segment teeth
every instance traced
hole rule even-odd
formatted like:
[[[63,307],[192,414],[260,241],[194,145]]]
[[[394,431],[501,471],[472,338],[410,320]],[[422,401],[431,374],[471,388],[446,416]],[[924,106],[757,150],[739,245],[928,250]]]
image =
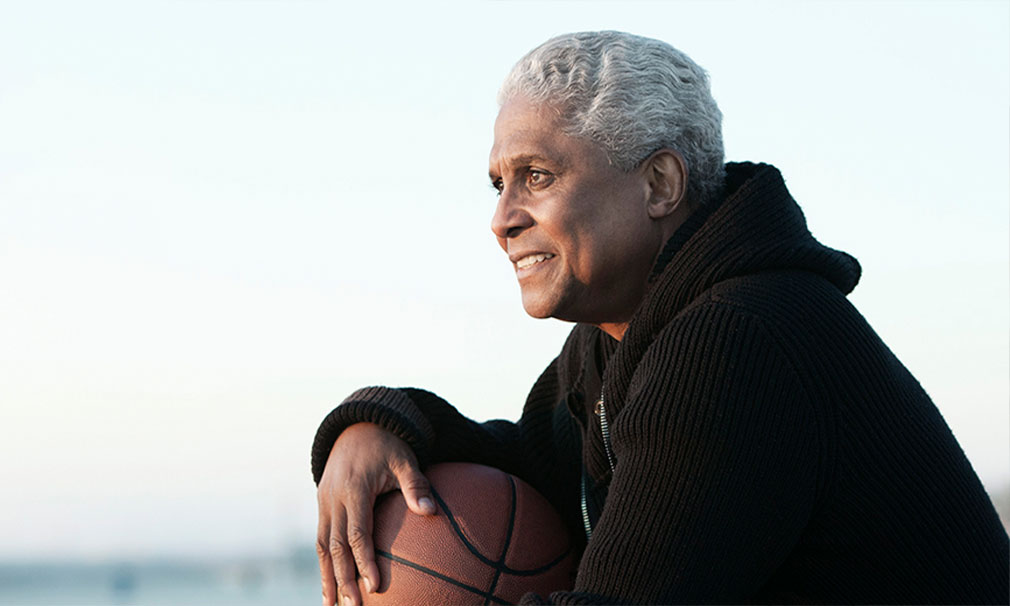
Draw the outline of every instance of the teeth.
[[[552,258],[555,255],[547,253],[541,253],[539,254],[529,255],[519,260],[516,264],[518,269],[522,269],[533,265],[539,262]]]

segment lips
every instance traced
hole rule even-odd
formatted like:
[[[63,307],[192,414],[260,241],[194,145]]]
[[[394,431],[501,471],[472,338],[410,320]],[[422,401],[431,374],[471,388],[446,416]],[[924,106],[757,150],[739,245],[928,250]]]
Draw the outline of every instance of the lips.
[[[554,255],[550,253],[535,253],[533,254],[527,255],[520,258],[515,262],[517,269],[524,269],[554,257]]]

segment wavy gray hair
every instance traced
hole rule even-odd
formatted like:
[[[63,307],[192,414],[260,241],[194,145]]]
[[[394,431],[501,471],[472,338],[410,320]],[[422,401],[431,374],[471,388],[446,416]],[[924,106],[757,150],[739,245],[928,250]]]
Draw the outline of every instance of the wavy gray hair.
[[[563,112],[569,125],[566,134],[590,138],[605,149],[612,165],[626,172],[631,171],[653,152],[665,147],[677,150],[685,159],[689,173],[686,197],[691,204],[703,205],[719,195],[725,174],[720,111],[711,94],[707,73],[686,55],[665,42],[615,31],[567,33],[551,39],[532,50],[517,63],[506,78],[498,94],[499,107],[515,96],[524,96],[533,101],[557,105]]]

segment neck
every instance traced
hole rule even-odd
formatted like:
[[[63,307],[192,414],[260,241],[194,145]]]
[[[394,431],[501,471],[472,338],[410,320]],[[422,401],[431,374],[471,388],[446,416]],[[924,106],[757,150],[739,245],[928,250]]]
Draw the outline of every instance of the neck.
[[[693,230],[689,230],[683,237],[675,241],[673,237],[694,213],[694,206],[685,202],[677,207],[675,211],[663,219],[660,234],[659,245],[652,263],[652,269],[643,291],[643,297],[651,289],[653,280],[661,273],[674,254],[688,237],[693,234]],[[630,323],[630,318],[628,321],[618,322],[601,322],[594,325],[617,341],[621,341]],[[702,222],[709,211],[699,213]]]
[[[629,323],[627,322],[621,322],[619,323],[604,323],[596,324],[595,326],[616,340],[621,341],[628,327]]]

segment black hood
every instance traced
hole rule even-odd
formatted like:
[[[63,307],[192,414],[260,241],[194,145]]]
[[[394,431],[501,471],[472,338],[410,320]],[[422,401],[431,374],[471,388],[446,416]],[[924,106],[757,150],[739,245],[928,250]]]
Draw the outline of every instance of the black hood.
[[[803,213],[790,195],[779,171],[768,164],[732,163],[726,165],[725,195],[720,202],[698,209],[672,236],[657,259],[652,278],[652,286],[636,312],[620,344],[610,343],[606,350],[617,350],[608,365],[608,376],[614,371],[620,376],[628,377],[657,334],[692,301],[719,282],[739,277],[768,271],[799,270],[814,273],[827,279],[844,294],[851,292],[858,282],[861,270],[857,260],[846,253],[823,246],[809,233]],[[614,397],[623,394],[623,385],[613,385]]]
[[[832,283],[844,294],[850,293],[859,281],[861,269],[856,259],[846,253],[822,245],[809,233],[803,213],[788,191],[779,170],[767,164],[731,163],[726,166],[725,195],[721,202],[705,207],[694,213],[667,243],[659,257],[653,272],[653,284],[637,315],[660,312],[664,324],[692,300],[718,282],[746,275],[775,270],[802,270],[818,274]],[[648,310],[661,300],[666,314],[657,309]]]

